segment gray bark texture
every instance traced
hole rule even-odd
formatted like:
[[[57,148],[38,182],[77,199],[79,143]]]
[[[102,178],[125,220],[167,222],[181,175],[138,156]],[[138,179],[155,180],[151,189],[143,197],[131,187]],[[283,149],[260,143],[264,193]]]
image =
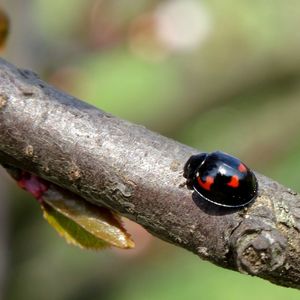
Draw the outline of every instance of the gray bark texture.
[[[199,151],[152,132],[143,127],[117,118],[55,89],[39,79],[33,72],[19,69],[0,59],[0,163],[26,170],[75,193],[97,205],[104,205],[142,225],[150,232],[159,238],[193,252],[202,258],[220,266],[267,279],[277,284],[300,289],[300,198],[298,194],[270,179],[258,174],[259,188],[259,196],[255,202],[246,209],[236,210],[220,208],[201,202],[194,193],[186,188],[183,173],[183,167],[188,158]]]

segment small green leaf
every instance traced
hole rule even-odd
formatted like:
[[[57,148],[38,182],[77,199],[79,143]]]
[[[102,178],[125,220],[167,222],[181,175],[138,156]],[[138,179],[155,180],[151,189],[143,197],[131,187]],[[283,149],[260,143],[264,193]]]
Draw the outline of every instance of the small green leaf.
[[[45,219],[54,227],[59,234],[65,238],[67,242],[88,249],[101,249],[105,247],[112,246],[118,247],[124,249],[134,248],[134,243],[130,236],[126,231],[122,224],[120,216],[114,213],[109,209],[104,207],[100,207],[89,202],[77,195],[55,185],[31,173],[10,167],[6,167],[8,171],[17,182],[20,187],[29,192],[38,200],[43,210]]]
[[[69,243],[80,247],[86,249],[92,249],[97,250],[105,248],[109,246],[109,244],[90,233],[73,221],[65,216],[58,212],[49,205],[43,202],[42,207],[44,217],[55,230]]]
[[[99,239],[108,245],[110,245],[121,248],[126,249],[134,247],[134,243],[122,224],[119,216],[115,214],[109,209],[91,204],[78,196],[74,194],[66,192],[60,189],[50,187],[48,191],[44,193],[42,200],[42,204],[44,207],[44,211],[49,214],[48,205],[56,212],[82,229],[79,233],[81,235],[77,237],[77,229],[70,230],[70,227],[65,225],[67,221],[60,221],[62,218],[51,212],[51,216],[52,218],[56,217],[56,224],[51,218],[51,223],[48,216],[47,221],[65,237],[72,233],[72,238],[76,240],[82,240],[82,232],[90,233],[86,236],[87,240],[92,235],[95,239]],[[56,226],[55,226],[58,222],[61,226],[60,231]],[[94,248],[92,247],[87,247],[80,245],[84,248]],[[66,229],[65,233],[61,232]]]

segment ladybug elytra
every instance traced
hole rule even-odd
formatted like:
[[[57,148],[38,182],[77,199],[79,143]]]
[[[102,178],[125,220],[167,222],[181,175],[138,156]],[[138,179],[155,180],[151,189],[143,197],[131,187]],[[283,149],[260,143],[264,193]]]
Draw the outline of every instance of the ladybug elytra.
[[[204,153],[191,156],[184,167],[184,176],[187,180],[187,186],[189,189],[193,189],[204,199],[217,205],[227,207],[241,207],[246,205],[253,201],[257,196],[258,185],[257,180],[253,172],[243,163],[238,159],[225,153],[218,151],[210,153]]]

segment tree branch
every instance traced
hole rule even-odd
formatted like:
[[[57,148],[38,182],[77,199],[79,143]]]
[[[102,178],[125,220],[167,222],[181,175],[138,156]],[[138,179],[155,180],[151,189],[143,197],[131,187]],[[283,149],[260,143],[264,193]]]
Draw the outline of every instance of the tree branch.
[[[300,199],[299,195],[271,180],[258,174],[259,186],[259,198],[247,209],[237,211],[215,207],[210,204],[203,203],[189,190],[184,186],[183,167],[190,155],[195,154],[196,150],[154,133],[142,127],[114,117],[57,90],[38,79],[32,72],[19,69],[0,59],[0,162],[24,169],[69,190],[98,205],[104,205],[139,223],[159,238],[194,252],[202,258],[224,267],[264,278],[281,285],[300,288]]]

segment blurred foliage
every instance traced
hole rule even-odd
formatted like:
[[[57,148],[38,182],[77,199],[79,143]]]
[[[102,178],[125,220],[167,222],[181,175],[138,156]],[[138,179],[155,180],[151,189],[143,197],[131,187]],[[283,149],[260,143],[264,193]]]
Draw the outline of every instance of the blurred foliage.
[[[7,16],[4,12],[4,11],[0,9],[0,51],[5,47],[6,41],[9,31],[9,20]]]
[[[175,102],[178,95],[181,95],[180,83],[180,77],[176,68],[171,64],[164,63],[156,65],[141,60],[127,53],[121,51],[116,53],[112,52],[108,53],[103,58],[101,54],[99,57],[90,57],[85,60],[80,69],[83,80],[82,85],[75,87],[74,92],[81,98],[86,99],[91,103],[106,111],[114,112],[113,114],[132,121],[151,125],[164,120],[164,115]],[[102,70],[100,74],[98,70]]]
[[[300,2],[295,0],[254,1],[246,0],[203,1],[197,0],[138,1],[120,0],[69,0],[62,1],[30,0],[3,0],[3,7],[11,19],[11,34],[4,57],[17,65],[32,69],[57,87],[83,99],[115,115],[143,125],[205,151],[219,149],[240,157],[251,167],[299,191],[300,143],[299,134],[300,114],[300,41],[297,29],[300,22]],[[286,298],[292,300],[298,297],[298,291],[278,287],[262,280],[215,267],[191,254],[153,238],[137,225],[126,221],[126,226],[136,242],[138,248],[128,251],[84,252],[66,245],[42,220],[38,206],[23,191],[15,190],[11,195],[10,247],[7,299],[54,299],[58,300],[117,299],[215,299],[252,299],[256,297],[273,300]]]

